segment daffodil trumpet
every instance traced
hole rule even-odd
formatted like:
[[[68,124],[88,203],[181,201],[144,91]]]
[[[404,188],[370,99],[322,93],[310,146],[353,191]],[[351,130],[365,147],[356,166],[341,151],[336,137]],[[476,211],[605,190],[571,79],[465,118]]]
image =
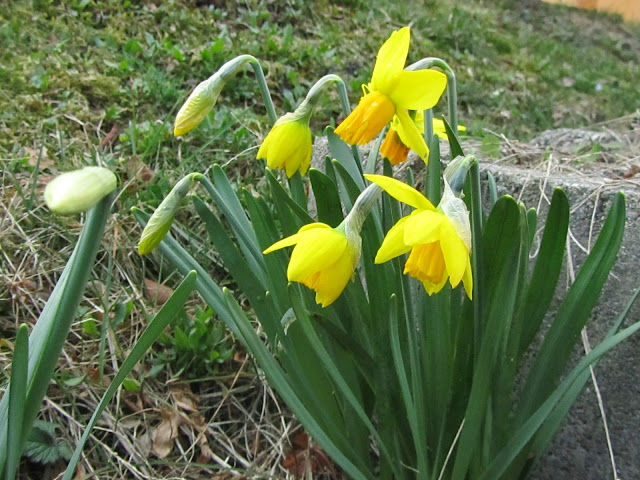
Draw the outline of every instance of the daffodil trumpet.
[[[390,229],[376,255],[375,262],[382,263],[403,254],[410,252],[403,272],[421,281],[427,293],[431,295],[440,291],[448,280],[452,287],[456,287],[461,281],[469,298],[472,298],[473,284],[470,258],[471,250],[471,231],[468,211],[463,201],[454,194],[446,181],[443,197],[437,208],[430,201],[414,188],[395,179],[381,175],[364,175],[368,180],[378,185],[394,198],[415,208],[411,214],[402,218]]]
[[[388,159],[392,165],[396,165],[407,160],[410,148],[407,146],[410,140],[403,125],[402,125],[397,116],[394,116],[380,148],[380,152],[383,157]],[[438,118],[431,118],[431,134],[435,134],[441,139],[447,140],[446,128],[443,120]],[[416,127],[421,134],[425,134],[425,111],[412,112],[411,117]],[[458,131],[465,131],[467,128],[459,124]],[[427,132],[426,139],[431,135]]]

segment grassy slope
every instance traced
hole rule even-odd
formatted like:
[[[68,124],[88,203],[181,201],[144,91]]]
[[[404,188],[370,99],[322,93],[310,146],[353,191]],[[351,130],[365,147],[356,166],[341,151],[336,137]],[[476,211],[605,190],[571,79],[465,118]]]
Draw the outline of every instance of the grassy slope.
[[[213,162],[228,164],[227,172],[241,184],[252,180],[261,171],[255,159],[256,146],[269,128],[252,74],[242,74],[229,85],[207,122],[180,141],[170,136],[174,113],[191,88],[236,54],[249,53],[262,60],[279,114],[291,109],[320,75],[337,72],[348,82],[355,103],[361,83],[368,81],[376,50],[392,30],[409,23],[414,27],[410,62],[425,56],[438,56],[450,62],[458,76],[461,119],[475,135],[484,135],[484,128],[523,140],[555,126],[580,126],[629,113],[640,107],[640,28],[622,24],[617,18],[543,4],[538,10],[503,10],[494,2],[425,1],[417,11],[414,2],[377,1],[373,10],[357,2],[314,2],[314,10],[301,0],[258,2],[176,0],[151,3],[70,1],[66,2],[13,2],[0,5],[0,159],[3,165],[0,228],[0,337],[12,337],[16,322],[35,318],[71,247],[79,226],[77,219],[55,218],[42,206],[38,195],[47,175],[96,161],[113,167],[124,187],[105,240],[105,254],[95,272],[98,279],[113,273],[112,289],[105,293],[103,284],[93,283],[87,297],[104,299],[84,302],[83,313],[98,319],[102,309],[121,325],[108,341],[107,359],[99,362],[108,375],[144,325],[145,314],[154,308],[141,300],[143,278],[166,277],[154,258],[143,261],[133,253],[139,232],[127,212],[130,205],[156,205],[178,177],[191,170],[205,171]],[[83,423],[92,403],[78,409],[75,398],[101,389],[96,379],[98,340],[85,327],[71,335],[69,364],[59,380],[72,380],[51,395],[61,410],[49,409],[48,416],[66,424],[59,411],[66,411]],[[313,127],[318,131],[338,116],[335,94],[317,110]],[[129,451],[138,433],[111,437],[108,428],[98,437],[117,452]],[[243,393],[236,414],[237,432],[246,427],[243,415],[262,399]],[[164,405],[165,387],[146,380],[147,404]],[[220,391],[201,392],[200,412],[212,421],[204,406],[217,406]],[[9,353],[0,342],[0,362],[5,372]],[[114,126],[120,131],[111,142],[101,143]],[[156,425],[161,421],[155,410],[144,421]],[[93,458],[98,466],[106,463],[99,448]],[[183,231],[195,229],[185,212]],[[73,380],[87,374],[91,380],[75,385]],[[115,416],[136,412],[129,404]],[[41,158],[40,178],[35,174],[34,163]]]

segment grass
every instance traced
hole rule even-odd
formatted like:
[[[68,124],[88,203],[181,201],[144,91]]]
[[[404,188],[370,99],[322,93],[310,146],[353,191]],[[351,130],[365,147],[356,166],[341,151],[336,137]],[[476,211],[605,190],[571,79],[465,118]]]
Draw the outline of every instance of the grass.
[[[239,75],[225,90],[210,118],[183,140],[171,137],[173,116],[189,91],[231,57],[247,52],[262,61],[279,115],[291,110],[320,76],[336,72],[346,80],[355,103],[362,83],[368,82],[376,50],[392,30],[410,23],[413,28],[411,62],[423,56],[438,56],[448,61],[458,74],[460,117],[472,136],[483,137],[490,131],[525,141],[552,127],[581,127],[628,114],[640,108],[640,27],[622,23],[618,17],[543,4],[535,8],[506,8],[499,2],[423,1],[417,10],[416,3],[379,0],[372,6],[358,0],[304,2],[172,0],[164,2],[50,1],[0,3],[0,159],[2,163],[0,231],[0,383],[4,384],[17,323],[36,319],[71,250],[79,229],[78,219],[54,217],[41,205],[41,190],[52,174],[88,164],[108,165],[118,173],[122,188],[89,290],[43,412],[43,418],[63,426],[62,439],[73,445],[109,378],[157,306],[143,285],[146,278],[172,286],[178,281],[158,256],[142,259],[134,252],[139,232],[128,212],[131,206],[155,207],[181,175],[222,163],[235,183],[261,189],[255,149],[270,127],[251,72]],[[233,358],[208,370],[188,372],[183,339],[168,338],[163,345],[174,353],[162,356],[160,350],[140,367],[95,434],[83,468],[109,478],[161,478],[211,476],[215,470],[236,469],[249,477],[285,477],[281,462],[287,454],[287,439],[297,427],[294,420],[257,376],[239,348]],[[317,132],[340,116],[335,92],[322,101],[311,126]],[[163,442],[155,440],[164,427],[178,424],[180,433],[166,457],[157,454]],[[184,237],[196,242],[201,232],[186,211],[179,220]],[[225,284],[225,274],[214,253],[201,248],[198,253]],[[197,298],[184,325],[197,325]],[[25,479],[38,468],[27,463],[22,470]],[[234,347],[232,339],[222,339],[221,352]],[[154,368],[159,359],[169,359],[162,369]],[[54,475],[61,463],[48,466]]]

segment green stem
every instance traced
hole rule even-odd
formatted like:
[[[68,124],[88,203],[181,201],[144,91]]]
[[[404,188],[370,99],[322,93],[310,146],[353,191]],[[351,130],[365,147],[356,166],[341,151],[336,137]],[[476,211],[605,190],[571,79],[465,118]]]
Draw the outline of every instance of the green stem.
[[[347,92],[345,82],[341,80],[337,83],[339,96],[341,101],[342,111],[346,118],[351,112],[351,110]],[[352,145],[351,148],[358,167],[361,174],[363,173],[362,163],[362,159],[358,148],[356,145]]]
[[[259,88],[264,101],[268,116],[271,123],[273,124],[277,121],[277,116],[265,76],[260,63],[256,58],[250,55],[245,55],[242,57],[246,57],[246,61],[250,64],[254,71]]]
[[[479,165],[476,159],[471,165],[469,175],[471,198],[472,255],[473,295],[474,323],[474,328],[476,333],[475,337],[477,342],[476,349],[476,355],[479,351],[479,344],[481,336],[478,334],[481,330],[482,299],[484,298],[483,287],[479,272],[482,264],[482,243],[483,215],[480,184]]]

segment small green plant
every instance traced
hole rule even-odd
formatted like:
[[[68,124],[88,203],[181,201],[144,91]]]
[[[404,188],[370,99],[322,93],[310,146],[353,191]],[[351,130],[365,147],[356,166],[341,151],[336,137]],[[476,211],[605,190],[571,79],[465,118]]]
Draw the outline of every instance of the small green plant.
[[[220,365],[224,363],[232,357],[234,350],[233,342],[224,323],[217,318],[210,307],[204,308],[196,306],[192,315],[184,312],[177,316],[170,331],[163,334],[158,341],[159,347],[153,356],[151,372],[155,373],[162,369],[171,368],[170,376],[190,379],[205,378],[216,374]]]

